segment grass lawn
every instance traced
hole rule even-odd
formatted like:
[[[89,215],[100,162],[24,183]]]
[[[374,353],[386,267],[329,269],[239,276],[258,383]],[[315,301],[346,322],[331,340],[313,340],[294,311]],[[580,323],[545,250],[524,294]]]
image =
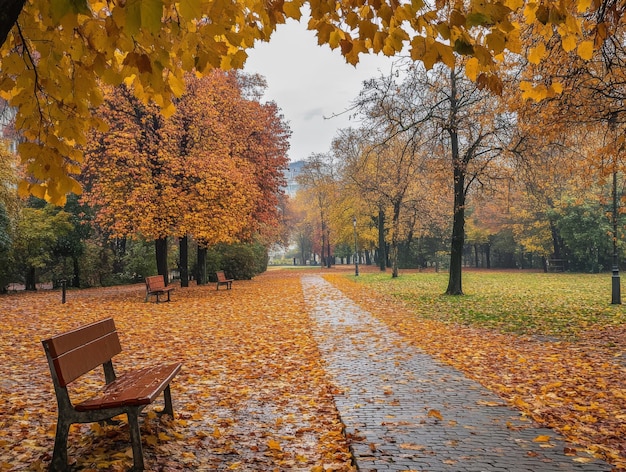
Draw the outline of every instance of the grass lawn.
[[[464,271],[463,276],[464,296],[444,296],[448,280],[448,273],[405,273],[394,279],[387,273],[366,273],[359,276],[358,282],[403,301],[418,315],[428,319],[472,325],[520,334],[535,334],[571,339],[594,325],[617,326],[626,324],[626,309],[619,305],[611,305],[611,274],[562,274],[515,271]]]

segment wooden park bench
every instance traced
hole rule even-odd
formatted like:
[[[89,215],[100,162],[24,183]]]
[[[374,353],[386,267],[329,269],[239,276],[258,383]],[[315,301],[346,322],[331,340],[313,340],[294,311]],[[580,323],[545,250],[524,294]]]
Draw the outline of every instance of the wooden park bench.
[[[170,302],[170,293],[175,287],[165,285],[164,277],[161,275],[157,275],[155,276],[150,276],[145,278],[146,286],[146,294],[145,301],[147,302],[150,296],[155,294],[156,298],[156,302],[159,303],[160,299],[158,298],[162,295],[167,294],[167,301]]]
[[[68,471],[67,443],[70,426],[75,423],[101,422],[122,414],[127,414],[133,455],[134,471],[144,470],[143,455],[138,418],[141,411],[163,392],[165,407],[161,412],[173,416],[173,410],[169,383],[181,368],[181,363],[161,364],[130,371],[117,378],[111,358],[122,351],[119,338],[112,318],[107,318],[52,337],[42,341],[48,361],[58,405],[58,418],[53,456],[50,471]],[[74,405],[71,400],[66,386],[100,365],[104,368],[105,386],[92,397]]]
[[[216,289],[219,290],[220,285],[226,285],[227,289],[231,289],[233,280],[234,279],[230,279],[226,278],[224,271],[218,271],[217,273],[216,271],[217,284]]]

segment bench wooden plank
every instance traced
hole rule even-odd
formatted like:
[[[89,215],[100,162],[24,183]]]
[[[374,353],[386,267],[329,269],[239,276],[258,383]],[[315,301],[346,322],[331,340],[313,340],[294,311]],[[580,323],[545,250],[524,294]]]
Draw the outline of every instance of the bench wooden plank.
[[[85,339],[96,339],[116,331],[113,319],[108,318],[103,320],[92,323],[64,333],[53,336],[48,340],[51,354],[53,357],[57,357],[82,345]]]
[[[77,379],[85,373],[90,371],[102,365],[113,357],[121,352],[121,346],[117,332],[113,332],[87,343],[63,354],[54,359],[54,363],[61,386],[65,386]]]
[[[149,367],[123,375],[105,387],[99,396],[82,402],[75,406],[77,411],[86,411],[105,408],[113,408],[123,406],[130,406],[147,405],[153,402],[163,391],[181,368],[180,363]]]

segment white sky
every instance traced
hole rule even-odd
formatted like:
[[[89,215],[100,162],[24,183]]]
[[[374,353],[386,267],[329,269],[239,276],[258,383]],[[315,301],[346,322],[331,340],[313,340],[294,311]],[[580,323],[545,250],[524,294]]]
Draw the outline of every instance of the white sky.
[[[314,31],[306,31],[306,19],[300,23],[290,20],[286,24],[278,26],[269,43],[257,43],[254,48],[247,51],[249,55],[244,70],[250,73],[258,73],[266,78],[268,86],[264,100],[276,102],[291,127],[292,133],[289,155],[291,161],[303,160],[313,153],[328,152],[337,130],[358,125],[354,120],[350,121],[347,113],[327,120],[323,118],[344,112],[362,89],[363,80],[389,74],[392,59],[382,56],[363,55],[356,67],[346,63],[339,49],[332,50],[327,45],[318,46]]]

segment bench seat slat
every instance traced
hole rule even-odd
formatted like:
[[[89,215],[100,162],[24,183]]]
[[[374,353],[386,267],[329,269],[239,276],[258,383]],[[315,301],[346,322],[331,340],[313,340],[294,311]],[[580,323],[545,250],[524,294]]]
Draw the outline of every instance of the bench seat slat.
[[[181,363],[176,363],[144,368],[125,374],[104,387],[100,395],[82,402],[75,405],[76,411],[85,411],[124,406],[132,406],[147,405],[153,402],[158,395],[163,392],[173,378],[181,369]]]

